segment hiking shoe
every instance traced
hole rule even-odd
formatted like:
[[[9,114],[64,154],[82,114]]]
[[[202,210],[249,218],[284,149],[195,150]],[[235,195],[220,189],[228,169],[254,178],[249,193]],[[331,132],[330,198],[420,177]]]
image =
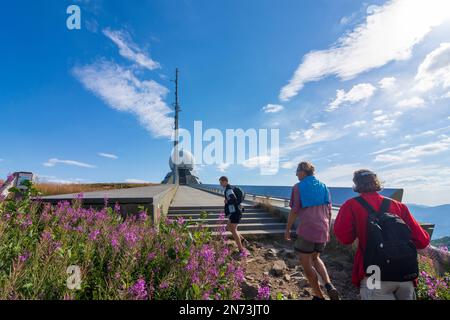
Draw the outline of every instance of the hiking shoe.
[[[340,300],[340,297],[338,292],[336,288],[330,283],[326,284],[325,283],[325,287],[327,291],[328,297],[329,295],[330,300]]]

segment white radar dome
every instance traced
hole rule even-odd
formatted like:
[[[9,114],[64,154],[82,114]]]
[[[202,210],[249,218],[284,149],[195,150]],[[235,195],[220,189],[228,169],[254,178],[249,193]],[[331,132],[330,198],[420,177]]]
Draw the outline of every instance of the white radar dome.
[[[169,160],[169,165],[172,171],[173,169],[174,171],[174,163],[177,162],[178,168],[182,169],[193,170],[195,161],[193,156],[191,152],[181,149],[178,152],[178,159],[176,159],[175,152],[175,150],[173,151],[171,156]]]

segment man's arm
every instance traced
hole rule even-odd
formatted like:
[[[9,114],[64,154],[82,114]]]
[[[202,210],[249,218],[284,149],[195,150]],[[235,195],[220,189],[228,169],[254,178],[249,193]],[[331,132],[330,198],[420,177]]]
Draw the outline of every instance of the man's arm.
[[[300,198],[299,194],[298,189],[295,185],[292,189],[291,193],[290,204],[291,209],[288,217],[287,226],[286,224],[285,238],[287,241],[291,241],[290,235],[291,229],[297,218],[297,213],[300,207],[301,207],[300,202]]]
[[[297,216],[297,214],[295,210],[293,209],[292,208],[289,214],[287,223],[286,228],[285,235],[285,239],[289,241],[291,240],[290,235],[291,230],[296,220]]]

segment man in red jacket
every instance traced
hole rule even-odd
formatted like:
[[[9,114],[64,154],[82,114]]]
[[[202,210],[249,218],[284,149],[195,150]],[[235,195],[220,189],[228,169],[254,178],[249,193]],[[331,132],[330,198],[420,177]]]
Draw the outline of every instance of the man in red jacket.
[[[355,257],[352,277],[352,281],[354,285],[360,288],[360,295],[362,300],[402,300],[415,299],[414,281],[399,282],[381,281],[381,287],[374,289],[367,285],[367,274],[364,268],[364,256],[367,240],[367,228],[368,212],[356,199],[350,199],[344,203],[340,209],[334,225],[334,232],[339,242],[346,245],[352,244],[358,238],[358,247]],[[376,211],[380,210],[384,198],[378,193],[382,188],[381,183],[376,174],[368,170],[359,170],[354,173],[353,179],[355,192],[360,193],[361,197],[369,203]],[[418,223],[411,214],[407,206],[393,199],[387,212],[399,216],[411,230],[411,239],[417,249],[422,249],[427,247],[430,242],[430,238],[428,234]]]

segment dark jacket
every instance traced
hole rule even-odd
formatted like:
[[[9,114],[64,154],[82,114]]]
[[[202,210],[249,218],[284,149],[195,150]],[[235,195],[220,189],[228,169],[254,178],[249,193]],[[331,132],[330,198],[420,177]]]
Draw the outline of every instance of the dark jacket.
[[[235,194],[231,185],[227,185],[227,186],[224,191],[224,195],[225,199],[227,202],[225,205],[224,211],[226,216],[233,214],[242,214],[237,198]]]

